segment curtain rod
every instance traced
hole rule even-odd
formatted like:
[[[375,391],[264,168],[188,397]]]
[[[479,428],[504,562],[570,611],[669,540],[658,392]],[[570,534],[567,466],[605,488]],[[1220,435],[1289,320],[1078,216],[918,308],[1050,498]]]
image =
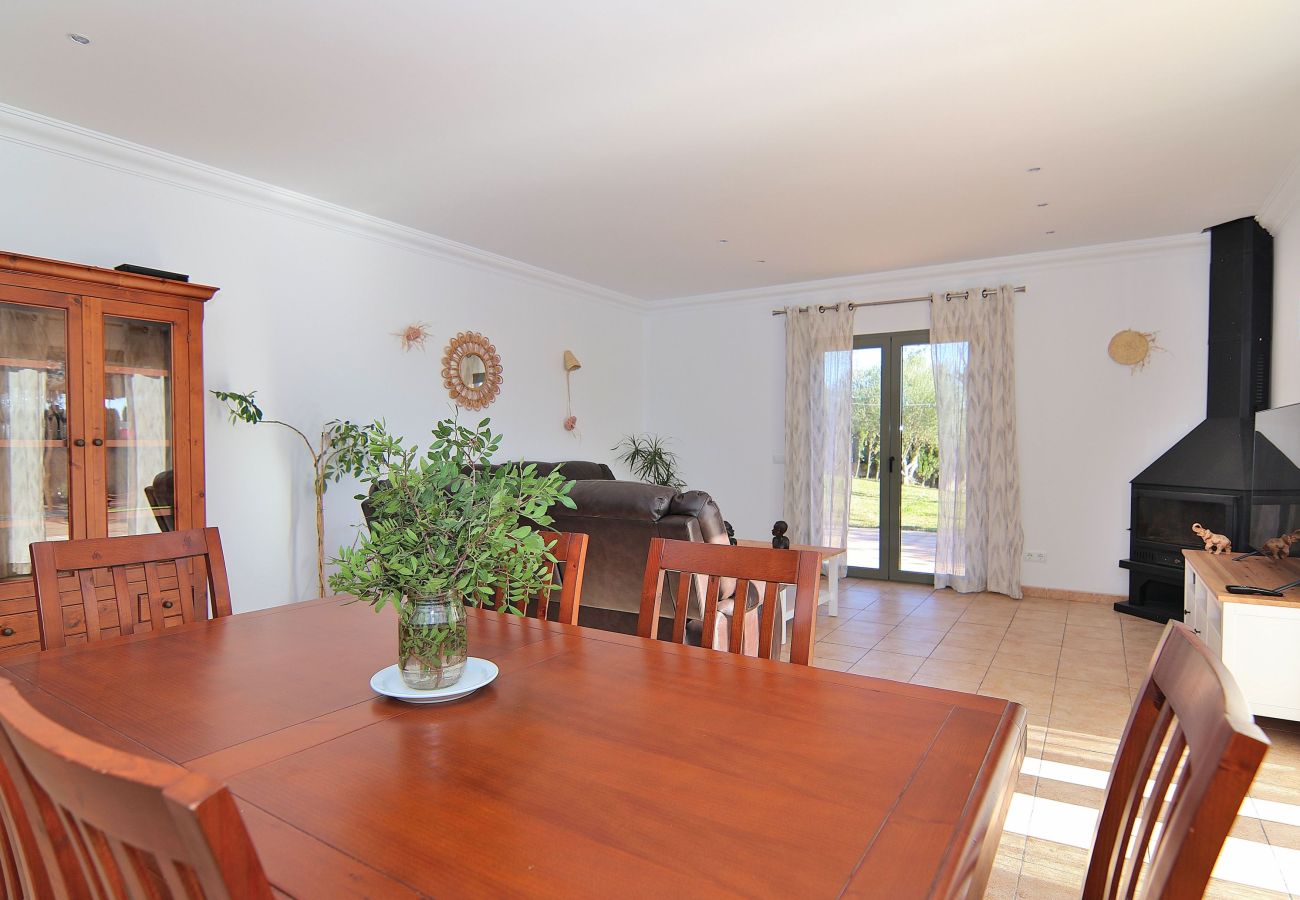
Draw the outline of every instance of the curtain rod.
[[[933,298],[929,295],[923,296],[874,301],[850,302],[848,305],[850,310],[861,307],[919,302],[929,302]],[[943,295],[947,301],[957,297],[968,299],[970,291],[947,292]],[[831,305],[819,305],[817,308],[819,312],[824,312],[830,309],[839,309],[839,303]],[[996,293],[996,289],[984,289],[980,292],[982,298],[986,299],[991,295]],[[776,316],[787,315],[786,309],[771,310],[771,315]],[[1014,286],[1013,293],[1025,293],[1026,289],[1024,285]],[[806,310],[812,307],[801,307]]]

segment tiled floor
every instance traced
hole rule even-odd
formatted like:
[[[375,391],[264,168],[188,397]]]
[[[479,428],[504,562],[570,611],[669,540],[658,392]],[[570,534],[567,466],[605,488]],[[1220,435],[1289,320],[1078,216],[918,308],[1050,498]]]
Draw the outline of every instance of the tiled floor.
[[[963,595],[917,586],[850,579],[842,584],[839,617],[819,616],[813,664],[822,667],[1007,698],[1025,704],[1029,713],[1028,751],[987,895],[991,898],[1049,898],[1078,896],[1106,779],[1128,712],[1162,629],[1157,625],[1118,614],[1106,604],[1027,598],[1019,602],[993,594]],[[1300,723],[1261,720],[1273,744],[1217,866],[1207,897],[1283,897],[1300,893]]]

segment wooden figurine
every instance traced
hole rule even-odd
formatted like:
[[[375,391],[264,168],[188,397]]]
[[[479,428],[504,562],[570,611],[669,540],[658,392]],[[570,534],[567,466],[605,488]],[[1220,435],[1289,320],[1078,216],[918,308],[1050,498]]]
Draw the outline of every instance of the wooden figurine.
[[[1213,554],[1219,554],[1230,553],[1232,545],[1230,539],[1224,535],[1213,532],[1195,522],[1190,528],[1203,542],[1205,550]]]
[[[1291,545],[1300,541],[1300,529],[1265,541],[1260,549],[1260,553],[1276,561],[1289,557]]]
[[[774,549],[790,549],[790,541],[786,534],[789,525],[783,520],[779,520],[774,523],[772,530],[772,545]]]

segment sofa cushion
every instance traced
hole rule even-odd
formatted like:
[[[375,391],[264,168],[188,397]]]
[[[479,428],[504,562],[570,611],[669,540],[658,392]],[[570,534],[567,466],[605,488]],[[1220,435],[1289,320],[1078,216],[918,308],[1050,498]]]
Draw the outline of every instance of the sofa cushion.
[[[614,474],[608,465],[585,460],[573,460],[558,462],[525,461],[523,465],[534,464],[537,468],[537,474],[544,476],[553,470],[558,469],[564,478],[575,481],[586,480],[614,480]]]
[[[651,523],[659,521],[668,511],[671,503],[677,492],[673,488],[625,481],[588,480],[575,482],[569,495],[576,505],[576,510],[552,509],[551,514],[557,518],[577,516],[587,518],[618,519]]]
[[[715,543],[730,543],[719,507],[706,491],[692,490],[680,494],[674,498],[669,508],[669,514],[685,515],[699,519],[701,533],[704,540]]]

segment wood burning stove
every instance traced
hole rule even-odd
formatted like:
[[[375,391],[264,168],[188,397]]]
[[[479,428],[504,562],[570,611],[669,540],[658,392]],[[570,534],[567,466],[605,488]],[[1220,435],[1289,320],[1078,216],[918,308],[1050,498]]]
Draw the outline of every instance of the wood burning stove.
[[[1253,219],[1241,219],[1210,228],[1211,246],[1207,418],[1132,480],[1129,557],[1119,562],[1131,574],[1128,600],[1115,604],[1116,610],[1161,622],[1183,618],[1183,548],[1201,549],[1202,545],[1190,529],[1194,522],[1229,537],[1243,553],[1249,542],[1255,412],[1268,407],[1272,304],[1272,237]]]

